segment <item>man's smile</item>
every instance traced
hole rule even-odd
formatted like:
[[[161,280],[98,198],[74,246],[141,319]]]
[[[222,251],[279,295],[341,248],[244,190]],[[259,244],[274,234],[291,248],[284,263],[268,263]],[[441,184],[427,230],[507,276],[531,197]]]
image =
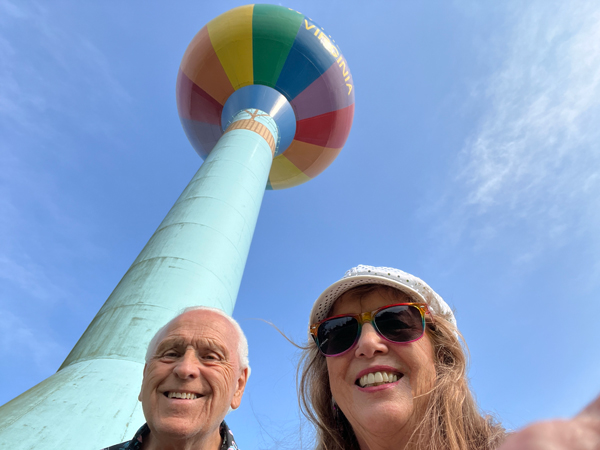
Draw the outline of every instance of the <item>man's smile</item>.
[[[204,396],[201,396],[203,395],[192,392],[181,391],[167,391],[162,394],[169,398],[169,399],[174,398],[186,400],[194,400]]]

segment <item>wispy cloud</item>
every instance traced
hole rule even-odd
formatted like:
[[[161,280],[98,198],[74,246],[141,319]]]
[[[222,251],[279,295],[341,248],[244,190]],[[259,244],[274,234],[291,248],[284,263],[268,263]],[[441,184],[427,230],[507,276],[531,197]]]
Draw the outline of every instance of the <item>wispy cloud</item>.
[[[69,254],[75,247],[86,257],[104,253],[92,239],[93,227],[83,219],[73,216],[77,193],[66,188],[62,171],[66,167],[75,172],[86,156],[81,150],[82,141],[114,140],[115,116],[128,114],[131,98],[114,72],[109,59],[89,37],[79,34],[71,27],[62,25],[69,22],[68,12],[33,2],[15,2],[0,0],[0,298],[0,343],[3,355],[21,347],[32,351],[37,364],[42,368],[57,369],[44,354],[65,355],[51,333],[45,332],[54,308],[63,307],[75,297],[78,288],[72,278],[58,269],[72,263],[77,255]]]
[[[43,332],[36,323],[29,323],[23,318],[18,317],[9,311],[5,310],[0,310],[0,351],[4,358],[16,358],[22,360],[23,367],[28,367],[30,371],[32,361],[38,370],[45,373],[55,371],[58,367],[61,357],[66,353],[64,348],[58,344],[53,338]]]
[[[101,50],[85,36],[78,34],[70,28],[61,26],[56,16],[57,12],[48,10],[36,3],[16,3],[5,0],[0,0],[0,167],[0,257],[7,257],[10,248],[17,253],[15,242],[30,242],[30,236],[26,236],[27,229],[35,225],[30,218],[34,213],[39,226],[49,226],[39,223],[40,211],[63,230],[82,230],[59,203],[66,198],[59,185],[59,174],[51,170],[77,166],[85,154],[81,150],[81,142],[87,139],[96,141],[100,138],[110,141],[120,134],[110,132],[115,123],[114,115],[126,115],[131,98],[114,73],[108,59]],[[111,110],[111,117],[107,117],[106,110]],[[56,166],[49,167],[49,162]]]
[[[25,259],[27,261],[20,261],[16,259],[11,259],[4,255],[0,254],[0,280],[7,284],[11,284],[15,287],[23,292],[30,298],[36,301],[47,303],[52,303],[60,298],[64,298],[65,294],[61,288],[54,283],[45,271],[43,267],[23,257],[19,258],[21,260]]]
[[[3,120],[12,121],[12,125],[36,134],[39,127],[54,118],[52,114],[59,114],[66,118],[77,118],[81,127],[91,123],[99,128],[106,127],[108,122],[97,111],[99,104],[112,104],[115,112],[131,103],[131,98],[115,76],[105,54],[85,36],[74,31],[60,26],[52,12],[35,3],[15,4],[5,0],[0,3],[0,10],[6,13],[0,23],[3,29],[0,33],[0,114]],[[73,112],[81,110],[82,105],[88,109],[85,122]],[[40,130],[41,137],[47,137],[46,130]]]
[[[455,191],[460,192],[457,209],[460,213],[461,228],[476,236],[480,243],[491,240],[504,230],[516,228],[535,237],[517,258],[522,261],[534,258],[548,242],[561,243],[572,233],[597,233],[600,220],[600,95],[600,4],[593,2],[516,2],[511,15],[515,20],[505,45],[487,55],[497,67],[475,100],[484,106],[480,121],[461,152],[459,174],[455,181]]]
[[[6,17],[15,18],[22,18],[27,16],[26,12],[20,7],[15,4],[15,3],[8,0],[0,0],[0,10],[4,12]]]

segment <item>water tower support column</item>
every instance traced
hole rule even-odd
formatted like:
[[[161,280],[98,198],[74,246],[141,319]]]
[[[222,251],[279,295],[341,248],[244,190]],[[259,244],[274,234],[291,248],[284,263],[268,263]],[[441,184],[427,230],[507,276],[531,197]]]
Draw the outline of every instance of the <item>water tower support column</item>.
[[[108,437],[107,442],[118,442],[129,438],[144,421],[136,396],[128,393],[139,391],[146,347],[154,332],[183,308],[198,305],[217,307],[231,314],[233,310],[278,139],[277,125],[270,116],[255,109],[238,112],[224,134],[59,369],[55,374],[0,408],[0,448],[17,443],[24,449],[35,448],[42,442],[51,442],[53,448],[60,448],[77,436],[90,435]],[[54,423],[56,417],[77,417],[94,424],[94,430],[81,430],[79,420],[63,421],[60,427],[39,426]],[[114,420],[104,420],[108,411]],[[111,374],[115,376],[108,383],[106,377]]]
[[[204,163],[56,373],[0,408],[0,450],[64,449],[91,446],[99,448],[129,439],[144,420],[138,399],[146,348],[154,333],[184,307],[203,305],[217,307],[232,314],[265,189],[281,190],[297,186],[315,178],[332,163],[346,142],[354,115],[354,83],[343,54],[333,38],[309,17],[286,7],[268,4],[238,6],[209,21],[193,38],[182,57],[176,84],[177,109],[182,126],[195,151]]]

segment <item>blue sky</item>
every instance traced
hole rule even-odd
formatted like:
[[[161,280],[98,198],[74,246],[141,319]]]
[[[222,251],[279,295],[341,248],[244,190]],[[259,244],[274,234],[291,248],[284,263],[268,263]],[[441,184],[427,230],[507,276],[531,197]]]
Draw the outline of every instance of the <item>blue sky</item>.
[[[266,192],[234,314],[248,334],[252,374],[241,408],[228,419],[242,448],[295,448],[300,437],[309,449],[310,428],[299,418],[294,381],[297,352],[271,326],[248,318],[269,319],[299,343],[306,339],[307,316],[314,299],[349,268],[358,264],[395,266],[425,279],[453,308],[471,351],[471,383],[482,408],[495,414],[511,429],[542,418],[573,415],[600,392],[600,342],[596,322],[600,314],[600,32],[600,6],[594,1],[460,2],[344,2],[290,1],[284,4],[311,17],[333,36],[348,62],[356,88],[355,122],[344,150],[327,170],[309,183],[284,191]],[[207,22],[240,2],[21,2],[1,0],[0,9],[0,353],[2,360],[0,405],[54,373],[201,164],[181,129],[175,105],[175,81],[181,57],[193,35]]]

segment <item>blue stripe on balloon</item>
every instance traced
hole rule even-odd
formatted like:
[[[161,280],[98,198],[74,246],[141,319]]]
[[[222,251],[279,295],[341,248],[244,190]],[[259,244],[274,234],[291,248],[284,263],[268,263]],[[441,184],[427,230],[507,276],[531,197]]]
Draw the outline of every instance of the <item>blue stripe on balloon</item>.
[[[276,88],[280,91],[291,101],[327,70],[332,65],[339,54],[339,50],[324,33],[319,26],[305,19],[301,26],[276,84]]]

